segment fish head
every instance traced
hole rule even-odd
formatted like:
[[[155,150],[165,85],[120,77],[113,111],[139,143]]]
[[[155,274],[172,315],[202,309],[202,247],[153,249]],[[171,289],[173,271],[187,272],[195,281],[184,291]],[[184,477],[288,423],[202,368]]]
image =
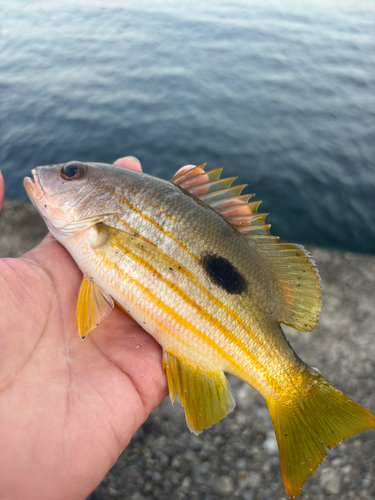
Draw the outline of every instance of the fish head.
[[[113,188],[105,189],[106,185],[116,186],[116,167],[110,167],[103,164],[87,163],[72,161],[68,163],[37,167],[31,171],[32,177],[24,178],[24,186],[29,197],[44,219],[50,231],[55,235],[69,234],[89,227],[94,224],[111,216],[121,213],[117,197],[113,195]]]

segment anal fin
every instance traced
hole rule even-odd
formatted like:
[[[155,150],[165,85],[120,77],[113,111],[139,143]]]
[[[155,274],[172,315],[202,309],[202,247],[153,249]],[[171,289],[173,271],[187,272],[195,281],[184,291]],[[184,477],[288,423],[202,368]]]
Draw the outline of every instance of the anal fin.
[[[107,294],[101,291],[99,287],[92,281],[83,276],[78,298],[77,309],[78,330],[81,338],[85,338],[89,332],[99,325],[100,321],[104,319],[112,310],[114,306],[113,299]]]
[[[174,402],[176,396],[178,396],[181,403],[184,408],[187,424],[192,433],[198,434],[207,428],[218,422],[234,409],[235,405],[234,395],[223,371],[215,369],[210,366],[203,366],[189,359],[182,361],[164,350],[163,355],[163,367],[166,372],[171,401]]]

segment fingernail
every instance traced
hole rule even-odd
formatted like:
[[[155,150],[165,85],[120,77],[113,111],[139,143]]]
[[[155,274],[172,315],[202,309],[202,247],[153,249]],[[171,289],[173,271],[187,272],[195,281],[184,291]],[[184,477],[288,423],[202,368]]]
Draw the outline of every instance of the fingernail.
[[[190,165],[192,164],[188,165],[182,167],[177,171],[175,175],[182,172],[190,170],[197,167],[195,166],[197,165]]]
[[[136,162],[141,166],[142,166],[140,160],[137,158],[133,156],[127,156],[126,158],[130,159]]]

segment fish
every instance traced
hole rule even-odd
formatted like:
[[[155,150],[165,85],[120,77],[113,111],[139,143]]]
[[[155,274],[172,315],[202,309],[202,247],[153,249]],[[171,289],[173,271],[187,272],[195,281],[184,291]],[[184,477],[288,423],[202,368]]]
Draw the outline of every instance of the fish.
[[[204,165],[180,172],[167,181],[139,172],[111,165],[73,161],[68,163],[38,167],[32,170],[32,177],[24,178],[24,186],[31,200],[44,219],[50,232],[71,254],[83,274],[77,305],[77,331],[83,339],[118,305],[138,322],[162,346],[164,367],[172,404],[177,396],[184,409],[188,428],[197,434],[217,423],[235,408],[235,398],[225,374],[230,373],[248,384],[260,393],[268,406],[278,445],[281,470],[286,490],[291,499],[298,496],[305,482],[326,456],[326,451],[352,435],[375,427],[375,416],[345,395],[297,356],[281,328],[282,323],[305,333],[313,330],[319,319],[322,300],[320,278],[314,262],[302,246],[282,242],[270,233],[265,214],[258,212],[260,201],[249,201],[253,194],[242,194],[245,185],[232,185],[237,178],[221,178],[222,168],[206,171]]]

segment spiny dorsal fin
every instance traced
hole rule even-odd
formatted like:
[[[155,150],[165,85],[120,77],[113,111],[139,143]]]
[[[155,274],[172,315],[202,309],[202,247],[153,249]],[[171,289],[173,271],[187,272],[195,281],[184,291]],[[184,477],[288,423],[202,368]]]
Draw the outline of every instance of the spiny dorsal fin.
[[[302,246],[280,242],[278,237],[270,235],[270,225],[265,223],[266,214],[258,214],[258,209],[261,202],[249,202],[253,194],[241,195],[242,191],[247,185],[231,186],[235,178],[220,179],[222,168],[204,172],[205,164],[186,171],[180,172],[170,180],[172,182],[207,204],[255,245],[274,271],[281,293],[275,294],[280,297],[278,321],[302,331],[311,331],[316,325],[320,314],[321,304],[321,289],[319,276],[314,264]]]
[[[188,427],[193,433],[198,434],[207,428],[218,422],[234,409],[235,403],[233,392],[225,376],[224,372],[195,362],[189,359],[181,361],[174,356],[163,350],[163,367],[166,372],[170,396],[172,403],[174,402],[176,396],[178,396],[181,403],[185,410],[185,414]]]
[[[241,196],[242,191],[247,185],[236,186],[232,187],[232,183],[236,180],[236,177],[223,179],[219,179],[223,168],[216,169],[208,172],[203,171],[205,164],[177,174],[170,181],[203,201],[221,215],[237,229],[244,234],[249,231],[251,225],[259,227],[260,225],[258,221],[264,219],[266,215],[256,213],[260,202],[248,203],[248,200],[255,195],[250,194]]]

